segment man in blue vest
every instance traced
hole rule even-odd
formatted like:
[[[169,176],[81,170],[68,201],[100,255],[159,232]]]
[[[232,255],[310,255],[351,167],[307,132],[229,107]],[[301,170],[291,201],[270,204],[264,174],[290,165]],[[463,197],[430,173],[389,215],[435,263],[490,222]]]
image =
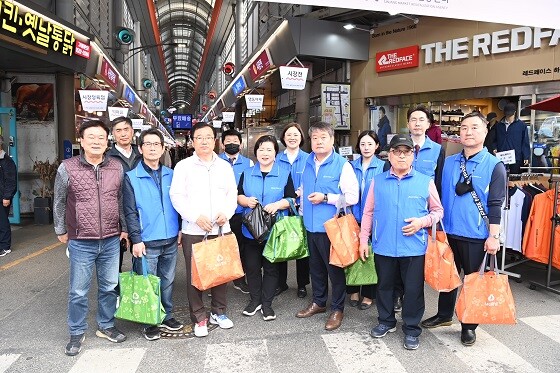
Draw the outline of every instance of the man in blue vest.
[[[309,129],[312,152],[308,157],[305,165],[302,180],[301,201],[310,257],[310,270],[313,294],[313,300],[307,307],[296,314],[297,318],[304,318],[326,312],[326,303],[328,295],[328,281],[330,277],[332,290],[331,303],[331,313],[325,325],[325,329],[330,331],[339,328],[342,323],[346,290],[345,276],[344,269],[333,265],[329,264],[331,243],[322,224],[336,215],[340,201],[344,199],[348,206],[356,204],[359,199],[359,185],[351,164],[343,157],[333,151],[334,139],[334,130],[330,124],[323,122],[318,122],[311,125]]]
[[[139,142],[139,149],[143,159],[135,168],[125,174],[125,178],[123,190],[124,210],[126,220],[134,258],[134,265],[136,273],[142,273],[142,264],[141,257],[145,256],[148,267],[148,273],[158,276],[161,281],[161,301],[167,315],[160,327],[173,331],[183,329],[183,324],[172,317],[172,292],[177,258],[178,238],[180,243],[179,217],[170,200],[169,192],[173,174],[173,170],[160,164],[160,158],[164,151],[164,137],[157,129],[153,128],[140,133]],[[160,332],[158,326],[146,326],[143,330],[144,337],[148,340],[155,340],[160,338]]]
[[[389,160],[391,164],[390,170],[375,176],[371,183],[364,208],[360,237],[360,255],[363,261],[369,254],[368,242],[371,238],[378,278],[376,302],[379,324],[371,330],[370,334],[376,338],[383,338],[387,333],[396,332],[396,320],[393,299],[396,284],[404,284],[403,288],[404,292],[402,314],[404,338],[404,348],[412,350],[419,348],[420,322],[425,309],[424,292],[424,262],[427,245],[428,232],[426,228],[439,221],[444,213],[434,182],[430,177],[415,170],[412,166],[414,158],[414,146],[410,137],[403,135],[395,135],[389,145]]]
[[[241,133],[234,129],[230,129],[223,132],[221,136],[221,141],[224,152],[220,153],[219,157],[227,161],[232,165],[236,180],[236,186],[242,174],[245,170],[254,165],[254,162],[241,154],[242,144],[242,138]],[[232,231],[235,235],[238,242],[242,264],[245,273],[246,269],[244,250],[244,239],[241,231],[242,227],[242,217],[243,207],[239,205],[230,221],[230,226]],[[249,289],[244,277],[233,281],[233,287],[245,294],[249,294]]]
[[[490,154],[484,146],[484,141],[488,131],[486,118],[477,111],[463,117],[460,128],[460,137],[464,151],[446,158],[443,170],[442,203],[446,212],[443,222],[458,270],[467,275],[478,270],[486,252],[492,255],[500,249],[500,234],[501,210],[505,197],[507,179],[504,164]],[[421,326],[428,328],[451,325],[457,293],[457,289],[450,292],[439,292],[438,314],[423,321]],[[476,340],[476,324],[462,324],[461,341],[464,346],[472,346]]]

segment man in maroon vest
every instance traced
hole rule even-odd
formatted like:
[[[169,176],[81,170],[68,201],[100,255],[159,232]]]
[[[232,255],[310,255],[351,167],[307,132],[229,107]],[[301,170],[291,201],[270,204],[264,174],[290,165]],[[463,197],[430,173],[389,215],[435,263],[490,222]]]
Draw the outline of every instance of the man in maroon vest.
[[[70,264],[70,283],[68,305],[68,321],[70,340],[64,352],[70,356],[78,355],[87,329],[88,297],[94,266],[96,267],[98,291],[97,336],[117,343],[125,341],[126,336],[114,327],[114,314],[116,309],[117,295],[115,288],[118,282],[120,239],[127,237],[123,211],[121,186],[123,179],[122,166],[118,160],[105,155],[109,131],[105,123],[97,119],[82,123],[79,129],[80,142],[83,150],[82,154],[63,161],[58,169],[55,181],[53,209],[55,232],[61,242],[68,244]]]

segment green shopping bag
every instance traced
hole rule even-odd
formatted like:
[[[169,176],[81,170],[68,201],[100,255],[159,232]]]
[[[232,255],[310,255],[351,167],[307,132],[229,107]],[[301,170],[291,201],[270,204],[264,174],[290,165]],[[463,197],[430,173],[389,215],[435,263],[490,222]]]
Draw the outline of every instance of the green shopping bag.
[[[306,233],[303,222],[303,218],[298,213],[292,200],[288,199],[293,216],[283,217],[279,215],[276,220],[273,226],[267,242],[263,251],[263,256],[271,262],[275,263],[304,258],[309,256],[307,245]]]
[[[119,273],[120,297],[120,303],[118,308],[115,313],[116,318],[149,325],[158,325],[163,321],[166,315],[165,311],[161,303],[160,278],[154,275],[147,273],[147,262],[144,256],[142,256],[142,274],[138,275],[132,271]]]
[[[370,253],[366,260],[362,262],[361,258],[354,263],[349,266],[345,267],[346,285],[349,286],[356,286],[377,284],[378,279],[375,267],[374,255],[371,251],[371,245],[370,248]]]

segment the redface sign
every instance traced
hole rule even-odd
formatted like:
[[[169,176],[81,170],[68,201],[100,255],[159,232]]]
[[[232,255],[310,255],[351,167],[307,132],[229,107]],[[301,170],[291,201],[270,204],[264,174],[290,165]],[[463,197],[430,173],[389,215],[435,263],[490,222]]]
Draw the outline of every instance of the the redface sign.
[[[388,71],[410,68],[419,66],[419,46],[416,45],[406,47],[387,51],[378,52],[376,55],[376,72],[378,73]]]

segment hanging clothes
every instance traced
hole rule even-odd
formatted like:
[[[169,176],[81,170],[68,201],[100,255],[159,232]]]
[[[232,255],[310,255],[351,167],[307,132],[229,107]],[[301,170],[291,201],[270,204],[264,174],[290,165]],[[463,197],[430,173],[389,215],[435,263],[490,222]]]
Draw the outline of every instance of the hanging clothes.
[[[525,193],[519,188],[516,186],[508,188],[508,197],[509,205],[507,209],[502,209],[502,217],[501,222],[502,226],[501,230],[505,233],[505,240],[504,244],[506,248],[521,252],[522,248],[523,229],[529,215],[530,209]],[[504,200],[504,208],[506,202]]]

